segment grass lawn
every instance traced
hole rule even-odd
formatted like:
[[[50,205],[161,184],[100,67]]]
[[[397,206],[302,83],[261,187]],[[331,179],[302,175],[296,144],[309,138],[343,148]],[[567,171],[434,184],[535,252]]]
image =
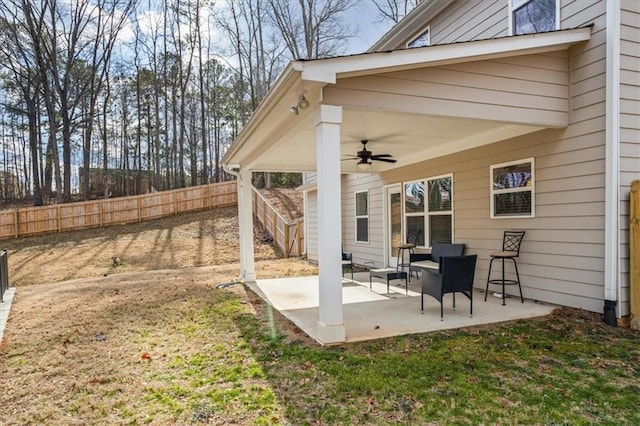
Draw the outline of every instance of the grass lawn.
[[[599,315],[564,308],[549,318],[324,347],[319,346],[242,285],[219,289],[215,285],[236,276],[239,267],[224,260],[235,251],[237,229],[232,214],[219,211],[126,227],[14,241],[8,246],[16,294],[0,351],[0,425],[69,425],[306,424],[573,424],[640,425],[640,334],[631,330],[604,326]],[[273,249],[257,244],[257,268],[260,278],[313,274],[316,268],[302,261],[276,259]],[[111,265],[114,254],[123,261],[119,266]]]
[[[69,324],[58,334],[47,334],[18,344],[19,335],[12,335],[0,354],[0,382],[3,424],[425,424],[640,424],[640,343],[637,334],[629,330],[608,328],[595,315],[564,309],[552,317],[456,331],[448,331],[326,347],[315,344],[242,285],[221,290],[193,279],[170,298],[138,297],[135,286],[122,288],[119,292],[128,294],[129,303],[96,313],[87,302],[87,312],[58,319]],[[92,298],[117,297],[107,281]],[[78,284],[77,297],[91,293],[92,287]],[[37,391],[25,392],[35,380]],[[149,286],[140,283],[142,295]]]

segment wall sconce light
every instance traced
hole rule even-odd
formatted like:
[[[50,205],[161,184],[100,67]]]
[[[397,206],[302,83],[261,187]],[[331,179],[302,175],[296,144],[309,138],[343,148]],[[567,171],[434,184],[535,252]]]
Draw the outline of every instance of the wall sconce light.
[[[309,106],[309,102],[305,97],[303,94],[299,99],[296,104],[289,108],[289,112],[293,114],[298,115],[299,111],[299,109],[304,109],[308,107]]]

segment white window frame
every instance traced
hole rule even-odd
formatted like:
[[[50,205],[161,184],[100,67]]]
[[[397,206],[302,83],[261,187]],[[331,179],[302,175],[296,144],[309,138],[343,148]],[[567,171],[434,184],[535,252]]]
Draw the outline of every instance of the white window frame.
[[[405,46],[407,48],[416,48],[430,46],[431,44],[431,33],[430,26],[427,26],[424,28],[408,41]],[[410,47],[411,42],[412,43],[421,37],[425,35],[426,33],[427,37],[427,43],[421,46]]]
[[[490,166],[489,175],[490,197],[490,219],[535,218],[535,159],[533,157],[492,165]],[[510,188],[498,190],[494,189],[494,170],[500,168],[523,163],[530,163],[531,167],[531,172],[530,185],[526,187]],[[531,212],[527,215],[495,215],[495,194],[515,193],[516,192],[531,192]]]
[[[427,244],[431,239],[430,220],[428,219],[432,216],[443,215],[451,215],[451,242],[455,241],[454,228],[454,210],[455,212],[454,203],[455,198],[454,193],[454,186],[453,173],[449,173],[445,174],[407,181],[402,183],[402,201],[403,223],[404,230],[403,235],[403,241],[406,242],[407,232],[408,234],[407,218],[410,217],[423,216],[425,233],[424,238],[424,245],[417,247],[422,248],[430,248]],[[451,207],[450,211],[429,211],[428,192],[428,181],[434,180],[444,178],[449,178],[451,181]],[[416,182],[423,182],[425,190],[424,211],[406,213],[405,193],[407,184],[415,183]]]
[[[508,34],[511,36],[515,35],[514,32],[515,31],[514,24],[514,12],[527,3],[528,3],[534,0],[508,0]],[[555,30],[560,30],[560,0],[555,0],[556,5],[555,8]]]
[[[370,194],[369,190],[363,190],[354,192],[354,226],[355,224],[354,233],[354,239],[356,243],[364,244],[368,244],[370,241],[370,220],[369,216],[370,200]],[[358,221],[361,219],[367,219],[367,240],[358,240]],[[363,194],[361,193],[366,193],[366,215],[358,215],[358,194]]]

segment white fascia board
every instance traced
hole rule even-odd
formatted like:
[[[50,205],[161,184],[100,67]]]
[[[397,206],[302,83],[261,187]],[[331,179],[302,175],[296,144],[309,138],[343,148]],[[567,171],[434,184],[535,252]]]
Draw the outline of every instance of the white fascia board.
[[[339,78],[395,71],[427,66],[433,66],[445,63],[458,63],[492,58],[545,52],[565,49],[576,43],[589,40],[591,36],[591,26],[577,29],[550,32],[458,43],[392,51],[296,62],[294,67],[301,72],[303,80],[333,84]]]

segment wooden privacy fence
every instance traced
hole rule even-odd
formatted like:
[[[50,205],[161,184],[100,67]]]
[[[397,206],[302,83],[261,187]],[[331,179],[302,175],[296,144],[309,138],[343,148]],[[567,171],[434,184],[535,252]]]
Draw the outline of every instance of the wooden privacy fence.
[[[253,211],[254,215],[264,228],[271,236],[278,247],[282,250],[284,257],[293,257],[302,256],[304,239],[303,230],[303,219],[291,221],[285,220],[269,202],[253,187]]]
[[[233,205],[237,205],[237,186],[235,181],[231,181],[147,194],[142,195],[39,207],[0,211],[0,239],[14,238],[49,233],[83,229],[138,222],[173,215],[180,213]]]

